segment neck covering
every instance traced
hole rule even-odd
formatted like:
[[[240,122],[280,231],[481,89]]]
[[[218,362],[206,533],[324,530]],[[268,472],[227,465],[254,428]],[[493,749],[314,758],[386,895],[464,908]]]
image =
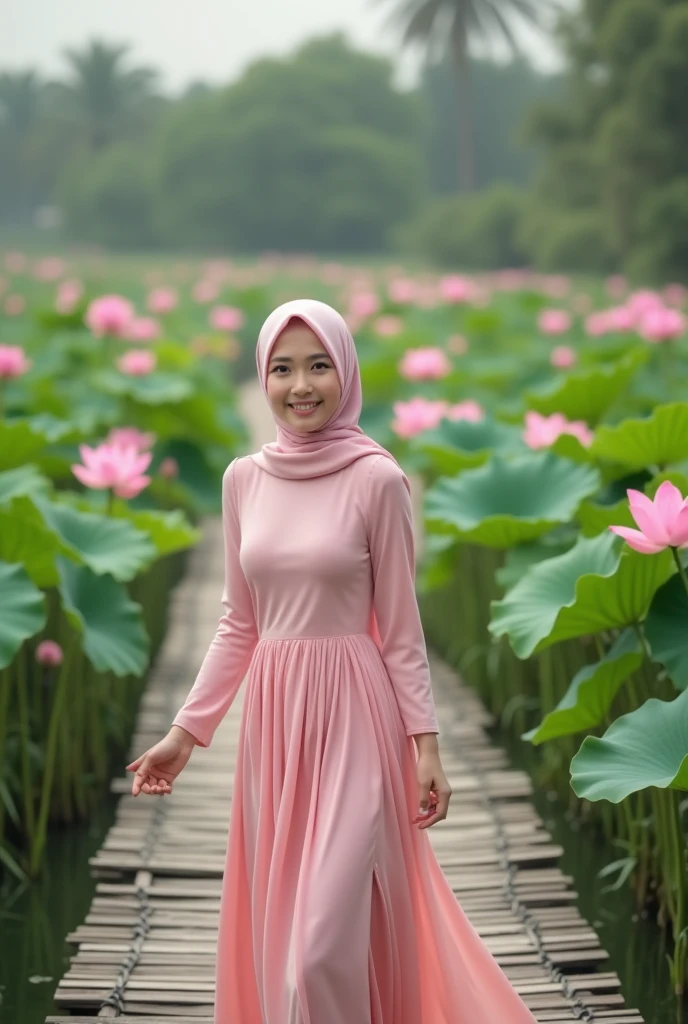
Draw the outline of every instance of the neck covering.
[[[259,379],[267,399],[268,369],[271,351],[281,332],[293,318],[300,319],[313,330],[332,359],[341,386],[341,396],[336,411],[321,428],[309,432],[293,430],[273,413],[277,429],[277,440],[264,445],[251,458],[261,469],[275,476],[291,479],[308,479],[336,472],[364,455],[373,454],[388,457],[398,464],[393,455],[362,430],[358,423],[362,407],[362,391],[357,353],[352,335],[343,317],[329,305],[313,299],[299,299],[284,303],[269,315],[260,331],[256,349],[256,362]],[[411,490],[407,477],[403,474],[406,487]]]

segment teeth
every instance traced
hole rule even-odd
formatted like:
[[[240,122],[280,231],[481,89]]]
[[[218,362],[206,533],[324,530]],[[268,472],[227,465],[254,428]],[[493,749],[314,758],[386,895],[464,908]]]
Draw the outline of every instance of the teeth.
[[[292,403],[293,407],[296,409],[304,411],[315,407],[319,403],[315,403],[305,404],[298,404]]]

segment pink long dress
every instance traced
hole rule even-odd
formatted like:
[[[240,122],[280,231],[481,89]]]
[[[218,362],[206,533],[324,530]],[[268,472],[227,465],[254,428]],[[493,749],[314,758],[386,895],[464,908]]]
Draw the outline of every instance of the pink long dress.
[[[222,479],[225,561],[224,614],[188,698],[174,720],[206,747],[246,676],[222,895],[217,954],[215,1024],[533,1024],[534,1019],[464,914],[438,864],[427,833],[411,823],[419,808],[414,733],[439,732],[415,590],[411,502],[398,466],[388,458],[368,454],[335,473],[310,479],[281,479],[261,470],[249,456],[233,460]]]

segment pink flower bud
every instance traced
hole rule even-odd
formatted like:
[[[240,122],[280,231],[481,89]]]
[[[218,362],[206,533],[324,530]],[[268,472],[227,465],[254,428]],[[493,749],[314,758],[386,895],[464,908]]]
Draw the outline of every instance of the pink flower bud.
[[[166,457],[161,462],[158,468],[158,472],[160,476],[166,479],[173,479],[179,476],[179,467],[176,459],[172,457]]]
[[[35,654],[36,660],[39,664],[52,667],[60,665],[63,660],[63,651],[61,647],[57,642],[50,640],[44,640],[38,644]]]
[[[138,349],[132,349],[127,352],[117,360],[117,367],[122,373],[132,376],[144,376],[153,372],[157,364],[157,359],[156,354],[148,350]]]
[[[26,357],[23,349],[19,346],[0,344],[0,379],[7,379],[21,376],[29,370],[32,364]]]

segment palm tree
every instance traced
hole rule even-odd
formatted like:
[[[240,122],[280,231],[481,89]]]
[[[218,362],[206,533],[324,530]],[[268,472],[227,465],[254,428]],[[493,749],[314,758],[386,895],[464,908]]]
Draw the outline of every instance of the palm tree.
[[[13,137],[18,138],[25,136],[35,123],[39,112],[42,84],[33,70],[28,72],[4,73],[0,74],[0,125],[4,126]]]
[[[455,75],[457,108],[457,130],[459,185],[460,191],[472,191],[475,186],[475,159],[470,80],[470,46],[476,40],[499,38],[505,41],[513,54],[521,53],[511,22],[519,20],[543,31],[547,16],[560,9],[559,0],[393,0],[398,5],[391,20],[403,29],[402,45],[419,44],[425,47],[429,58],[442,54],[450,58]]]
[[[68,81],[55,83],[55,94],[62,106],[80,125],[91,148],[100,149],[127,132],[159,102],[156,95],[157,73],[150,68],[127,68],[124,63],[130,47],[123,45],[110,45],[93,40],[84,50],[66,49],[64,52],[71,69],[71,77]]]

